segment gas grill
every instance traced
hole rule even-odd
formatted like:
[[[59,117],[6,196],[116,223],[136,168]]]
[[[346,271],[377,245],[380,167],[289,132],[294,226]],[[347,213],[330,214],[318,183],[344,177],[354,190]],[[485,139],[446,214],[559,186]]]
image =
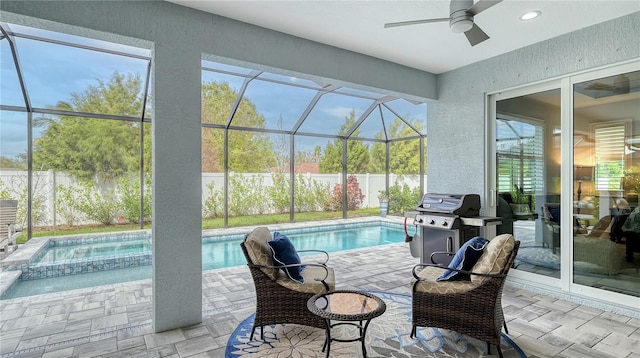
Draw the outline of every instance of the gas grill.
[[[430,255],[434,252],[455,252],[467,241],[476,236],[482,235],[480,229],[488,225],[496,225],[501,223],[501,219],[497,217],[485,217],[479,216],[481,206],[480,201],[480,196],[476,194],[441,194],[429,193],[424,195],[415,211],[405,213],[405,217],[414,219],[414,223],[420,230],[420,237],[416,237],[411,243],[413,256],[420,257],[421,263],[431,263]],[[448,263],[452,257],[438,257],[438,263]]]

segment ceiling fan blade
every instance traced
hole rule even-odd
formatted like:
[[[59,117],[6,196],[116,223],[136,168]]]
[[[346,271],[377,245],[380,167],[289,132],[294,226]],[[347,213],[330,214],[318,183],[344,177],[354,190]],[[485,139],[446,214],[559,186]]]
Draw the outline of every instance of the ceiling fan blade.
[[[477,2],[466,11],[469,15],[474,16],[487,9],[493,6],[502,1],[503,0],[480,0]]]
[[[490,38],[489,37],[480,27],[479,27],[474,23],[472,28],[464,33],[468,40],[472,47],[473,46],[474,46]]]
[[[433,19],[429,19],[417,20],[398,22],[388,23],[384,24],[384,28],[388,28],[395,27],[411,25],[427,23],[439,22],[448,21],[451,19],[447,18],[435,18]]]

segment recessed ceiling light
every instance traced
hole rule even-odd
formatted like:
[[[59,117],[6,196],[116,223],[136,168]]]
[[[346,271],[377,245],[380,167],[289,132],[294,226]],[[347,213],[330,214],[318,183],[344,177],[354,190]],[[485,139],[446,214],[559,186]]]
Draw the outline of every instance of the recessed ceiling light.
[[[535,10],[537,11],[530,11],[524,14],[520,17],[521,20],[525,20],[524,21],[533,19],[537,17],[541,14],[541,11]]]

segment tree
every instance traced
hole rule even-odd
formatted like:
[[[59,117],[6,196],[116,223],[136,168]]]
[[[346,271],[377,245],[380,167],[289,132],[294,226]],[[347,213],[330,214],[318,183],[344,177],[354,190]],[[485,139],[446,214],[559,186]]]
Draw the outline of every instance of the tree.
[[[0,168],[7,169],[9,169],[26,170],[27,166],[25,162],[19,157],[15,159],[10,158],[5,156],[0,156]]]
[[[315,156],[313,151],[307,150],[298,150],[295,155],[295,162],[296,164],[309,163],[315,163],[317,162],[317,158]]]
[[[342,172],[342,149],[343,147],[341,139],[335,139],[333,143],[329,143],[325,146],[324,155],[321,159],[319,163],[319,169],[320,173],[338,173]]]
[[[370,159],[369,152],[369,147],[361,141],[353,140],[348,140],[347,145],[347,155],[348,171],[351,173],[365,173],[369,172],[369,163]],[[342,172],[342,157],[343,147],[341,138],[337,138],[332,143],[328,143],[325,148],[324,155],[319,162],[319,168],[321,173],[337,173]],[[346,118],[337,135],[345,136],[348,130],[352,128],[355,123],[355,111],[352,110]],[[352,135],[357,137],[360,129],[356,129]]]
[[[267,134],[253,131],[237,130],[230,130],[228,150],[229,159],[229,171],[242,172],[263,172],[276,165],[276,159],[273,150],[273,144]],[[225,126],[238,94],[226,83],[212,82],[204,83],[202,90],[203,95],[202,104],[202,122],[223,125]],[[224,130],[215,128],[204,128],[202,134],[202,171],[207,172],[224,172]],[[240,103],[233,117],[232,126],[236,127],[257,128],[264,128],[265,118],[257,112],[254,104],[244,97]]]
[[[419,139],[411,139],[413,140],[395,141],[390,143],[390,148],[389,169],[391,173],[402,175],[403,174],[415,174],[419,173],[420,163],[420,143]],[[381,142],[377,142],[373,144],[371,151],[371,165],[372,173],[385,173],[386,144]],[[398,118],[389,126],[388,131],[390,138],[399,138],[415,136],[418,134]],[[419,131],[421,128],[421,124],[418,120],[411,124]],[[383,138],[383,132],[376,134],[376,138]]]
[[[291,161],[289,153],[290,153],[290,144],[291,138],[289,134],[283,133],[271,135],[273,139],[274,157],[276,164],[277,172],[289,172],[289,166]],[[278,129],[284,131],[284,126],[282,117],[280,116],[277,125]]]
[[[139,171],[140,161],[140,122],[59,115],[54,117],[47,116],[36,118],[34,125],[43,129],[42,135],[34,141],[33,166],[41,170],[54,169],[68,172],[81,179],[94,179],[98,178],[108,181],[126,173]],[[106,114],[135,117],[140,117],[142,112],[141,79],[136,75],[122,75],[116,72],[107,83],[99,80],[98,86],[89,86],[83,93],[72,93],[70,102],[59,102],[54,109],[75,112]],[[150,127],[145,125],[145,147],[150,146],[151,140]],[[146,151],[145,161],[150,164],[150,151]]]

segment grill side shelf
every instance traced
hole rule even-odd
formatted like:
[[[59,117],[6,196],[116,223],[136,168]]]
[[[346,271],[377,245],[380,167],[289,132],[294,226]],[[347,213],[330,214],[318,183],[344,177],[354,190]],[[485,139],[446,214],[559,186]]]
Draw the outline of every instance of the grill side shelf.
[[[460,217],[463,224],[469,226],[475,226],[479,227],[488,226],[498,225],[502,223],[502,219],[503,218],[499,217],[475,216],[477,217]]]

